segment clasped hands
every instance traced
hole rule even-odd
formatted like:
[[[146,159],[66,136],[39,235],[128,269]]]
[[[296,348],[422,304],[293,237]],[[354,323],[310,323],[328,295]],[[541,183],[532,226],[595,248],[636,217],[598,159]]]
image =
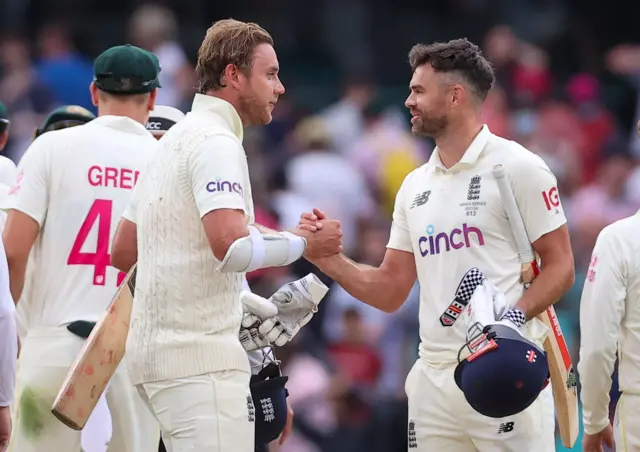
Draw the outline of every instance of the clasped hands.
[[[343,251],[342,240],[342,232],[340,222],[334,219],[329,219],[325,213],[315,207],[312,213],[303,213],[296,229],[292,232],[303,237],[307,240],[307,247],[303,256],[311,262],[337,254]]]

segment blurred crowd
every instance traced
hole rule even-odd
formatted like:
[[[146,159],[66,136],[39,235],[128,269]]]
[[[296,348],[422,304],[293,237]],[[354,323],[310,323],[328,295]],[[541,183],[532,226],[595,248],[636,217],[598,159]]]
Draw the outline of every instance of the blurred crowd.
[[[315,111],[307,111],[293,96],[283,95],[275,111],[272,125],[247,131],[245,139],[255,196],[257,221],[274,229],[295,227],[300,213],[317,206],[343,224],[345,253],[362,262],[379,265],[385,251],[395,195],[405,175],[428,159],[434,143],[412,137],[402,98],[392,102],[380,95],[383,88],[365,74],[351,74],[343,79],[340,98]],[[579,344],[578,315],[580,295],[596,236],[605,225],[636,212],[640,206],[640,143],[637,132],[608,107],[600,78],[589,73],[577,73],[558,79],[546,50],[522,40],[508,26],[498,26],[490,30],[479,44],[496,68],[497,83],[485,104],[484,119],[494,133],[517,141],[544,158],[556,176],[569,223],[576,261],[576,284],[558,305],[559,315],[576,361]],[[289,345],[280,350],[296,421],[295,435],[283,448],[284,452],[313,452],[406,451],[406,401],[403,381],[418,353],[418,285],[398,313],[386,314],[366,306],[327,279],[331,289],[311,324]],[[57,104],[77,104],[94,111],[87,89],[92,77],[92,59],[78,52],[61,21],[43,26],[34,42],[17,35],[7,36],[0,48],[0,98],[8,107],[12,121],[7,155],[17,162],[32,138],[34,129]],[[130,18],[127,41],[155,52],[162,67],[158,104],[174,106],[187,112],[193,96],[193,63],[177,38],[177,22],[172,12],[156,5],[143,5]],[[618,45],[605,52],[606,71],[633,87],[640,87],[640,46]],[[291,267],[262,270],[248,275],[253,291],[268,296],[282,284],[316,270],[307,263],[300,262]],[[640,118],[640,104],[634,119]]]

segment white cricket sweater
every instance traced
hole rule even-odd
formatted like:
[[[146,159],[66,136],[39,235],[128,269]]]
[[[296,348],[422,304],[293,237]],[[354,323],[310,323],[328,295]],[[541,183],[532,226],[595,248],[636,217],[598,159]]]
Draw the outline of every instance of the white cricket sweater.
[[[134,384],[178,378],[231,369],[250,371],[248,359],[238,337],[242,316],[241,292],[243,273],[220,273],[216,269],[220,262],[214,257],[201,222],[201,217],[213,210],[230,208],[244,211],[248,222],[255,222],[246,155],[242,147],[243,125],[232,104],[210,96],[196,95],[191,112],[159,141],[157,153],[141,176],[135,188],[132,201],[123,217],[137,224],[138,265],[134,303],[126,350],[127,366]]]

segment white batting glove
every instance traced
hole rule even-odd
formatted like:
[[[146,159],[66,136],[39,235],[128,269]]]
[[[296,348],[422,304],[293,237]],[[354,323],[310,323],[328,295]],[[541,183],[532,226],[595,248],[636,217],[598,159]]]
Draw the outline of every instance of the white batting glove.
[[[265,337],[272,344],[276,346],[282,346],[293,338],[299,332],[301,327],[307,324],[318,309],[318,305],[328,291],[328,287],[321,282],[314,274],[310,273],[305,277],[293,282],[285,284],[268,300],[277,307],[278,315],[262,321],[258,328],[258,332]]]
[[[250,351],[256,350],[270,345],[266,337],[258,332],[258,328],[263,320],[274,316],[278,314],[278,310],[276,306],[266,299],[249,291],[242,291],[240,296],[243,306],[244,312],[240,331],[239,338],[245,350]]]

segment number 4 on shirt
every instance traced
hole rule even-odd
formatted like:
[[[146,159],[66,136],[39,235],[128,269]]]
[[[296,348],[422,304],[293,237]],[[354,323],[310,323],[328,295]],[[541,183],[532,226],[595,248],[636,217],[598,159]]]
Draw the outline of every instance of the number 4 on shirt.
[[[106,275],[110,262],[109,246],[110,242],[112,213],[112,200],[96,199],[92,205],[78,232],[67,261],[67,265],[87,265],[94,266],[93,285],[104,286],[106,282]],[[82,249],[92,228],[97,221],[97,242],[95,248],[95,252],[83,252]],[[119,272],[116,285],[120,285],[126,274],[123,272]]]

